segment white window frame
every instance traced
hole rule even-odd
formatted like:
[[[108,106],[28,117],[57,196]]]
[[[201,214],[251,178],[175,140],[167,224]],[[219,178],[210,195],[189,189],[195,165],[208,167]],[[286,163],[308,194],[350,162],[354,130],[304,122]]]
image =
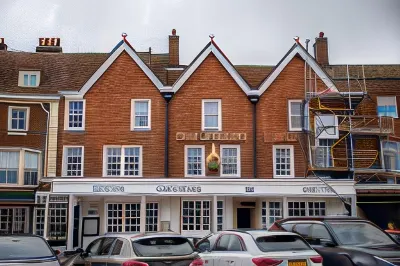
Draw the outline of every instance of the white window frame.
[[[292,199],[287,201],[287,207],[286,205],[287,211],[287,213],[288,217],[304,217],[308,216],[308,201],[306,200],[300,200],[300,201]],[[289,215],[289,203],[294,203],[292,204],[299,203],[299,207],[298,209],[294,208],[295,207],[291,208],[294,212],[294,210],[299,210],[299,212],[304,209],[305,214],[304,215],[304,216],[299,215],[299,216],[292,215],[292,216]],[[304,208],[300,208],[301,207],[300,203],[304,203],[305,205],[305,207]]]
[[[273,177],[276,178],[293,178],[295,177],[294,168],[294,146],[292,145],[273,145]],[[290,149],[290,170],[291,174],[289,175],[276,175],[276,150],[279,149]]]
[[[146,202],[146,214],[145,212],[146,217],[145,228],[145,232],[156,232],[160,231],[160,206],[161,206],[158,202],[152,201],[150,202]],[[157,210],[157,216],[154,215],[149,217],[152,219],[153,223],[149,224],[147,219],[149,216],[147,216],[147,211],[149,211],[150,210]],[[156,230],[150,231],[146,229],[148,229],[150,225],[156,226],[157,227]],[[150,207],[149,205],[157,206],[157,208],[147,208]],[[157,219],[157,223],[154,223],[154,218],[155,219]]]
[[[240,149],[240,145],[227,145],[223,144],[225,145],[220,145],[220,149],[221,167],[220,176],[223,177],[240,177],[241,175],[241,162],[240,155],[241,151]],[[222,151],[224,148],[237,149],[237,175],[223,174],[223,162],[222,164],[223,153]]]
[[[27,207],[23,207],[9,206],[5,205],[0,207],[0,209],[12,210],[11,221],[11,233],[14,233],[15,228],[18,224],[18,222],[22,222],[17,220],[18,216],[16,216],[16,211],[19,210],[23,210],[25,211],[25,215],[20,216],[19,218],[25,219],[23,226],[24,233],[28,233],[30,221],[29,216],[29,208]],[[4,221],[0,221],[0,223],[4,223]]]
[[[18,86],[21,87],[38,87],[40,83],[40,71],[19,71]],[[36,75],[36,82],[35,86],[31,86],[30,83],[31,77],[32,75]],[[27,75],[28,75],[28,85],[25,85],[24,82],[24,76]]]
[[[62,176],[67,177],[83,177],[84,175],[84,146],[74,145],[64,145],[63,148],[62,167]],[[81,175],[75,176],[67,176],[67,149],[69,149],[70,148],[82,148],[81,169]]]
[[[103,148],[103,176],[106,177],[127,177],[138,178],[143,177],[143,146],[141,145],[104,145]],[[125,165],[125,153],[124,149],[127,148],[139,148],[139,174],[137,175],[124,175],[125,169],[124,170]],[[120,148],[121,150],[121,165],[120,174],[119,176],[115,175],[107,175],[107,148]]]
[[[212,200],[206,199],[195,198],[191,199],[182,199],[181,202],[180,210],[181,214],[180,218],[181,230],[183,232],[202,232],[200,231],[206,232],[210,232],[211,230],[212,222],[213,224],[212,219],[214,219],[217,217],[213,218],[212,215]],[[191,230],[189,228],[186,230],[183,229],[184,222],[183,224],[183,216],[184,218],[183,211],[184,206],[183,203],[185,202],[194,202],[194,215],[192,216],[186,215],[189,217],[194,217],[194,222],[193,224],[195,229]],[[201,202],[200,215],[200,230],[197,230],[196,227],[196,217],[196,201],[200,201]],[[209,209],[208,207],[209,212],[209,216],[205,216],[203,211],[204,211],[203,203],[208,201],[209,205]],[[204,221],[203,223],[205,217],[209,217],[209,222],[208,224],[209,228],[208,230],[204,229]],[[191,223],[187,223],[188,227]]]
[[[301,125],[298,129],[297,127],[292,127],[292,123],[291,118],[292,117],[291,110],[292,107],[291,106],[292,103],[298,103],[302,104],[303,101],[301,100],[289,100],[288,103],[288,117],[289,131],[302,131],[302,127]],[[300,112],[299,116],[300,118],[302,117],[302,113],[300,108]]]
[[[64,117],[64,130],[73,131],[81,131],[85,130],[85,125],[86,107],[86,99],[67,99],[65,100]],[[69,124],[69,110],[70,112],[69,106],[70,102],[83,102],[83,106],[82,123],[82,127],[70,127]]]
[[[48,202],[48,206],[46,207],[48,212],[47,221],[47,232],[45,232],[46,235],[48,239],[53,240],[57,239],[58,236],[51,236],[50,232],[63,233],[63,236],[59,237],[59,239],[66,240],[67,240],[67,234],[68,229],[65,231],[66,232],[57,230],[58,231],[51,231],[51,226],[52,224],[56,226],[57,227],[61,227],[65,224],[66,228],[68,228],[68,224],[69,215],[68,211],[69,197],[66,195],[56,195],[52,194],[54,195],[49,195]],[[54,210],[56,214],[55,213],[54,217],[64,218],[65,222],[61,221],[57,221],[53,223],[51,217],[53,217],[51,213],[53,209]],[[65,216],[61,215],[61,210],[65,210]],[[58,216],[57,214],[57,210],[60,210],[60,214]]]
[[[394,99],[396,114],[393,118],[399,118],[399,113],[397,105],[397,97],[395,96],[377,96],[377,102],[376,100],[377,105],[377,109],[380,105],[379,104],[379,98],[394,98]],[[377,111],[377,115],[379,116],[378,109]]]
[[[151,130],[151,99],[132,99],[131,102],[131,131],[140,130]],[[135,108],[136,102],[148,102],[148,126],[136,126],[135,123],[135,119],[136,115]]]
[[[221,99],[203,99],[202,102],[202,112],[201,127],[202,131],[222,131],[222,108]],[[218,124],[217,128],[209,128],[205,127],[205,116],[204,109],[205,103],[218,103]]]
[[[276,221],[283,218],[283,210],[282,201],[278,199],[274,200],[273,199],[269,200],[265,200],[261,202],[261,211],[265,210],[265,214],[264,216],[261,212],[261,219],[265,218],[265,223],[261,220],[262,227],[265,229],[272,225],[270,222],[270,218],[275,218],[274,222],[275,221]],[[272,217],[270,214],[271,209],[270,207],[270,203],[279,203],[279,206],[280,216],[275,216],[275,213]],[[274,206],[273,210],[275,211],[276,209]],[[264,206],[263,206],[265,203],[265,209]]]
[[[224,230],[225,228],[225,221],[224,216],[226,215],[225,212],[225,201],[223,200],[217,200],[217,218],[216,216],[217,222],[217,231],[220,231]],[[222,223],[220,223],[218,222],[218,218],[222,218]],[[220,207],[218,207],[218,203],[222,203],[222,208]],[[221,212],[222,210],[222,214],[218,214],[219,209]],[[220,230],[219,230],[219,226],[222,229]]]
[[[185,177],[202,177],[206,176],[205,173],[205,145],[185,145],[184,150],[184,165]],[[199,148],[202,150],[202,154],[201,167],[202,175],[192,175],[188,174],[188,169],[187,165],[188,161],[188,149],[190,148]]]
[[[8,131],[17,132],[25,132],[29,130],[29,123],[30,111],[30,107],[18,106],[9,106],[8,111]],[[26,114],[25,119],[25,128],[23,129],[13,129],[12,126],[12,111],[15,109],[25,110]]]
[[[322,216],[326,216],[327,214],[327,213],[326,209],[327,205],[325,200],[309,200],[306,207],[307,211],[306,216],[315,217]],[[324,210],[325,214],[323,215],[315,215],[315,210],[320,210],[318,211]],[[315,203],[320,203],[318,204],[324,203],[325,208],[318,207],[320,208],[315,208]],[[314,212],[313,216],[312,214],[311,216],[310,211],[312,209]],[[313,208],[311,208],[310,207],[310,202],[313,206]]]

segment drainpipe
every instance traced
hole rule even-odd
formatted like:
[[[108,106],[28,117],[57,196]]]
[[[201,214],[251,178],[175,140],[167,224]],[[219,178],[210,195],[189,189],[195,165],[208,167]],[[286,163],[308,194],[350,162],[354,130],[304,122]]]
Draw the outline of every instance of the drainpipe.
[[[252,123],[253,127],[253,171],[253,177],[256,178],[257,178],[257,132],[257,124],[256,105],[259,100],[259,96],[257,95],[250,95],[248,97],[253,106],[253,115],[252,113],[253,119]]]
[[[166,101],[165,110],[165,128],[164,155],[164,176],[165,178],[169,176],[169,166],[168,168],[169,162],[169,103],[173,96],[173,92],[163,92],[162,95],[165,101]]]

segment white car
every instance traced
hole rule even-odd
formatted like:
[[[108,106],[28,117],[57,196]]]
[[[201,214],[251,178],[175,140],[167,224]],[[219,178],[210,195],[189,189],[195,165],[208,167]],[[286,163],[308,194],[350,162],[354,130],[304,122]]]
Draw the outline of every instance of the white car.
[[[279,266],[322,266],[322,257],[300,236],[294,233],[282,232],[269,232],[265,230],[251,230],[247,231],[235,230],[228,230],[208,235],[197,243],[196,247],[200,254],[205,266]]]
[[[7,236],[0,236],[0,266],[4,265],[11,266],[24,266],[28,265],[43,266],[60,266],[59,261],[55,253],[48,244],[42,237],[33,235],[11,235]]]

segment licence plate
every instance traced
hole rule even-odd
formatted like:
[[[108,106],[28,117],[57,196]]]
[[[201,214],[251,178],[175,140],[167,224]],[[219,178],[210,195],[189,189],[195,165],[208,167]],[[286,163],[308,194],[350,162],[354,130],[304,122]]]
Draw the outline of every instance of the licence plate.
[[[307,264],[306,260],[303,260],[291,261],[289,259],[288,266],[307,266]]]

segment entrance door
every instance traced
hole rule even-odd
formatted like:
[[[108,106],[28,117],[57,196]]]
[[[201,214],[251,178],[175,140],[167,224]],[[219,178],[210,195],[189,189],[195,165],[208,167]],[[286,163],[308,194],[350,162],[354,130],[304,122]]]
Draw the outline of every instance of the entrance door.
[[[241,229],[247,228],[245,229],[251,228],[251,209],[249,208],[237,208],[237,228],[239,229],[243,228]]]

